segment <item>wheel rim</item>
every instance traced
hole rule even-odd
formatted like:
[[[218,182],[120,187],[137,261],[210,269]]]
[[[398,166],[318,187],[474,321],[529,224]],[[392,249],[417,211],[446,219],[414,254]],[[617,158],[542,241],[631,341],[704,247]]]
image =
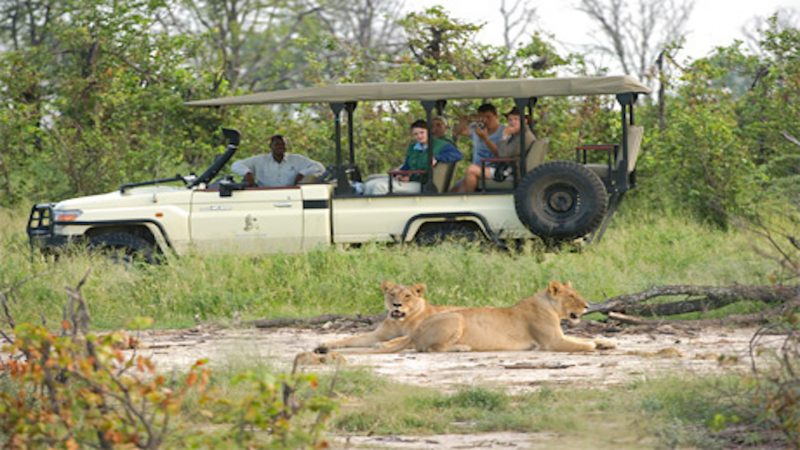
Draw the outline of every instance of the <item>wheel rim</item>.
[[[544,192],[544,203],[547,213],[557,218],[567,217],[573,214],[577,208],[579,197],[577,189],[573,186],[559,183],[547,187]]]

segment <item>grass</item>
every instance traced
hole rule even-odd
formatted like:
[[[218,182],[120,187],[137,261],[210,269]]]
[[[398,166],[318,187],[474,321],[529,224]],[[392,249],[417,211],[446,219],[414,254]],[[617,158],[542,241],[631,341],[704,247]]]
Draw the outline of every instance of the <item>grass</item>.
[[[426,282],[431,302],[467,305],[508,305],[543,288],[549,280],[570,280],[586,298],[596,302],[609,296],[634,292],[661,284],[700,284],[767,283],[775,264],[751,252],[751,236],[740,232],[723,232],[677,216],[624,212],[616,217],[602,242],[573,252],[543,253],[530,246],[512,254],[455,244],[446,244],[432,248],[390,247],[369,244],[355,249],[327,248],[300,255],[274,255],[259,257],[187,255],[157,266],[125,266],[113,264],[103,258],[78,251],[57,261],[30,253],[24,229],[26,213],[0,209],[0,289],[9,290],[17,320],[59,319],[65,298],[64,286],[74,286],[90,268],[92,273],[82,291],[89,302],[96,328],[119,328],[134,316],[155,317],[157,327],[185,327],[199,320],[226,323],[236,316],[243,320],[291,316],[302,317],[326,313],[375,314],[383,309],[378,283],[385,278],[401,283]]]
[[[554,440],[546,447],[637,448],[664,447],[725,448],[732,444],[723,432],[726,428],[745,421],[753,427],[759,420],[754,411],[752,416],[743,417],[740,406],[749,380],[740,376],[702,378],[660,378],[637,381],[624,386],[603,389],[543,388],[535,392],[518,395],[477,387],[467,387],[449,394],[430,389],[380,382],[372,383],[368,394],[354,396],[347,389],[336,391],[343,401],[340,413],[334,418],[332,429],[342,433],[412,435],[452,434],[509,431],[514,432],[555,434]],[[746,435],[752,445],[758,445],[761,438],[757,432]],[[363,383],[365,375],[359,372],[358,379]],[[347,374],[339,375],[346,380]]]

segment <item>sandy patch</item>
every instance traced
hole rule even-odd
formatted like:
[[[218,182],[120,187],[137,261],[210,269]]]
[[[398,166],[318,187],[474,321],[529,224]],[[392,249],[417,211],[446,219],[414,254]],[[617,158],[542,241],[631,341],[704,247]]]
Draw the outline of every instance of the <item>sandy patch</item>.
[[[602,336],[616,341],[617,349],[587,354],[533,351],[521,352],[485,352],[440,354],[409,352],[382,355],[343,353],[347,365],[369,368],[378,374],[398,382],[438,388],[448,392],[465,385],[501,388],[511,393],[531,391],[543,386],[605,387],[672,373],[699,375],[734,370],[748,370],[750,362],[750,340],[756,329],[727,329],[679,330],[669,327],[661,331],[606,334]],[[309,351],[323,341],[344,337],[350,334],[304,329],[199,329],[145,332],[141,337],[143,347],[140,352],[153,358],[159,368],[178,369],[189,367],[197,358],[209,358],[212,367],[264,363],[280,369],[289,369],[297,353]],[[783,336],[762,339],[762,344],[777,347],[783,341]],[[328,366],[309,366],[312,371],[333,370]]]
[[[481,386],[503,389],[511,394],[529,392],[545,387],[569,386],[601,388],[672,374],[704,375],[735,371],[747,371],[750,367],[750,341],[756,329],[693,329],[664,326],[655,329],[641,328],[605,328],[599,325],[590,325],[568,332],[586,337],[601,337],[615,341],[618,348],[590,354],[570,354],[538,351],[428,354],[412,352],[382,355],[344,353],[345,364],[352,367],[366,367],[378,374],[398,382],[453,391],[463,386]],[[199,358],[209,358],[211,367],[247,366],[256,363],[267,364],[279,370],[290,370],[296,354],[310,351],[322,342],[350,335],[354,332],[330,331],[331,325],[323,329],[212,329],[201,327],[189,330],[152,331],[141,334],[142,348],[137,351],[153,358],[159,368],[184,370]],[[334,434],[329,436],[331,447],[338,449],[485,449],[606,448],[617,450],[631,448],[652,448],[657,444],[653,437],[619,435],[614,441],[599,441],[591,436],[560,435],[553,433],[530,433],[497,432],[491,433],[455,434],[428,436],[373,436]],[[762,337],[760,345],[778,348],[786,337],[778,335]],[[320,372],[334,370],[334,365],[308,365],[305,370]]]

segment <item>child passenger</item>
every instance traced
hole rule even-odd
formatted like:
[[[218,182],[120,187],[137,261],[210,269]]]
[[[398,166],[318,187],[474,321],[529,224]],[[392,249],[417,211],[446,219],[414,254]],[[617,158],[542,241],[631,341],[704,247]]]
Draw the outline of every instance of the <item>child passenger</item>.
[[[402,170],[428,170],[428,133],[426,120],[417,120],[410,127],[414,141],[408,146],[404,163],[397,169]],[[410,175],[395,175],[392,181],[392,192],[397,193],[417,193],[421,192],[422,185],[427,182],[428,174],[414,174]],[[433,167],[439,162],[446,163],[462,160],[463,155],[449,140],[434,138],[432,142],[433,148]],[[386,195],[389,191],[389,176],[374,178],[366,182],[364,190],[364,195]]]

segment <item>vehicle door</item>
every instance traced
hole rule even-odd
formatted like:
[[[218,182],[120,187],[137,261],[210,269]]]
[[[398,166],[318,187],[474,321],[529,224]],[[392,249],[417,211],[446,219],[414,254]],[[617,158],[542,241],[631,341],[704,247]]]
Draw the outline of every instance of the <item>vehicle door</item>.
[[[299,252],[302,246],[303,222],[302,191],[298,186],[275,188],[252,188],[232,191],[229,196],[221,196],[219,191],[215,189],[198,190],[193,193],[190,216],[190,233],[192,244],[202,252],[259,254],[282,252]]]

